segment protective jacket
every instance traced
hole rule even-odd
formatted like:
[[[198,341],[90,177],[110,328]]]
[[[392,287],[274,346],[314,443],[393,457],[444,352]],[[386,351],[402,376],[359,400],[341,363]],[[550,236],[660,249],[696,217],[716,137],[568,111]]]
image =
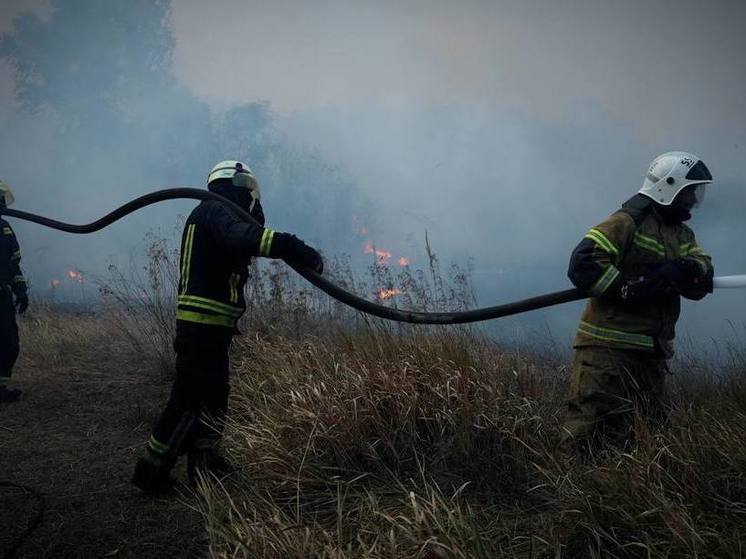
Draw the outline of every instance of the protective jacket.
[[[0,285],[7,289],[9,286],[17,297],[27,292],[27,285],[20,268],[21,253],[19,245],[15,235],[12,229],[7,221],[0,219],[0,226],[2,229],[2,235],[0,238]]]
[[[246,305],[243,293],[248,274],[248,267],[252,256],[276,256],[273,252],[274,231],[255,224],[242,221],[230,207],[218,201],[204,201],[192,211],[186,222],[181,242],[180,277],[177,305],[177,321],[234,329],[237,321],[245,311]],[[250,213],[260,224],[264,225],[264,216],[258,200]]]
[[[633,349],[657,353],[667,358],[673,355],[672,342],[675,336],[675,326],[680,313],[680,295],[690,299],[700,300],[710,290],[713,268],[710,257],[697,245],[693,231],[683,223],[664,220],[656,206],[648,197],[637,195],[624,204],[620,209],[588,232],[572,254],[568,274],[575,286],[586,291],[592,296],[586,306],[574,342],[575,348],[593,346]],[[622,284],[646,277],[665,261],[682,259],[695,261],[696,278],[684,289],[663,293],[644,303],[623,302],[618,295]]]

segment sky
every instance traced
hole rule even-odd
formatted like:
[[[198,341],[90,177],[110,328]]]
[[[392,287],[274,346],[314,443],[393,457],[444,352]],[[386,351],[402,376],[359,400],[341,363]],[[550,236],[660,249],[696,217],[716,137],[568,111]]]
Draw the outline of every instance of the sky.
[[[174,0],[165,25],[174,36],[171,77],[218,118],[244,103],[266,102],[272,111],[274,130],[292,145],[318,155],[347,180],[366,210],[360,218],[368,223],[379,246],[414,257],[421,253],[425,232],[444,261],[472,259],[479,302],[489,304],[567,287],[566,270],[569,253],[587,229],[607,216],[638,189],[650,160],[669,150],[693,151],[705,160],[717,180],[691,223],[701,244],[712,254],[718,274],[746,273],[746,253],[737,247],[746,230],[742,217],[746,204],[742,173],[746,150],[746,35],[742,31],[746,5],[736,1],[576,1],[366,2],[276,2]],[[680,332],[700,339],[731,335],[731,324],[743,324],[744,291],[718,292],[706,303],[685,304]],[[547,323],[563,341],[570,337],[581,306],[570,305],[499,323],[495,328],[514,333]],[[13,33],[15,16],[29,10],[48,21],[55,18],[53,3],[5,0],[0,6],[0,33]],[[13,98],[13,68],[0,61],[0,118],[23,120]],[[315,236],[312,224],[304,224],[304,234],[331,252],[337,247],[333,236]],[[30,210],[48,186],[41,181],[17,207]],[[269,192],[268,203],[284,226],[281,193]],[[84,216],[112,207],[105,196],[85,208]],[[338,212],[340,235],[350,236],[350,216]],[[42,139],[25,130],[24,142],[47,149]],[[324,186],[315,180],[305,193],[312,202]],[[18,157],[3,162],[12,174]],[[106,252],[105,236],[94,249]],[[31,269],[44,267],[30,258]],[[14,128],[0,130],[8,139]],[[65,64],[64,47],[57,56]],[[133,247],[139,240],[126,235]]]
[[[576,0],[572,3],[501,1],[451,3],[440,1],[380,2],[323,1],[310,3],[280,1],[271,3],[227,0],[214,5],[192,0],[174,2],[173,25],[178,41],[175,73],[199,95],[218,105],[253,98],[269,99],[280,112],[323,108],[358,110],[371,105],[400,110],[455,104],[483,109],[514,109],[542,119],[561,119],[579,105],[599,105],[609,116],[630,124],[652,143],[702,127],[726,126],[746,113],[741,54],[746,44],[741,28],[745,9],[742,2],[620,2]]]

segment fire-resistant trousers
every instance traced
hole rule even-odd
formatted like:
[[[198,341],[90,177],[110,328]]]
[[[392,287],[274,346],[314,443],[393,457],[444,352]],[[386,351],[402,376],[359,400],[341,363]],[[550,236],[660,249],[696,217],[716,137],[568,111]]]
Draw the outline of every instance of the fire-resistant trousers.
[[[13,368],[19,353],[19,343],[18,328],[16,320],[16,310],[12,292],[9,286],[5,285],[0,285],[0,388],[4,387],[8,382],[11,376]]]
[[[229,359],[228,354],[233,332],[225,328],[206,327],[178,322],[174,347],[176,354],[176,376],[167,404],[154,428],[148,447],[148,453],[152,462],[170,467],[178,456],[193,449],[211,448],[220,441],[229,395]]]
[[[654,423],[663,419],[664,413],[663,401],[666,375],[668,371],[665,360],[655,354],[642,351],[601,347],[579,347],[576,351],[571,373],[568,407],[563,423],[563,440],[566,444],[572,441],[582,444],[593,443],[603,438],[616,445],[622,446],[631,438],[636,417],[648,423]]]

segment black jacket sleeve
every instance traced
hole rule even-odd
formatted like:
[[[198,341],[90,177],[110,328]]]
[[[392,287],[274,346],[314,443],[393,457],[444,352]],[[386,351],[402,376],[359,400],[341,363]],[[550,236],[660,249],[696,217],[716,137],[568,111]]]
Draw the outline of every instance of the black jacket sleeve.
[[[12,290],[16,296],[27,293],[27,285],[20,267],[21,253],[17,239],[11,227],[7,222],[3,221],[2,226],[3,240],[8,246],[8,251],[10,260],[8,264],[10,273],[10,279],[12,283]]]
[[[248,223],[242,220],[229,208],[223,204],[208,202],[206,225],[210,235],[220,244],[224,246],[229,250],[245,254],[249,256],[267,256],[270,254],[262,254],[262,241],[272,234],[270,230],[254,223]]]
[[[622,281],[621,275],[617,265],[622,259],[630,238],[634,233],[634,221],[626,214],[622,212],[617,212],[598,225],[590,229],[574,250],[571,257],[568,270],[568,277],[576,287],[595,297],[615,293]]]
[[[209,202],[208,217],[207,221],[210,234],[221,244],[231,251],[241,252],[248,256],[259,256],[273,258],[281,258],[291,262],[295,262],[319,271],[323,269],[321,258],[317,251],[307,246],[304,242],[292,235],[271,230],[253,223],[247,223],[242,220],[228,207],[222,204]],[[263,222],[263,213],[257,202],[251,213],[259,222]]]

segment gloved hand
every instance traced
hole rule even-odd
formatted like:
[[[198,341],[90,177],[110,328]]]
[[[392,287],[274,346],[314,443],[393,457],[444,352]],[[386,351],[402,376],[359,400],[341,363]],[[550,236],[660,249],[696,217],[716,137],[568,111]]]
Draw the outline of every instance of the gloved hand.
[[[29,302],[27,292],[22,292],[18,294],[17,293],[15,301],[18,309],[18,314],[23,314],[27,310]]]
[[[656,277],[670,285],[678,293],[683,293],[700,286],[699,285],[702,280],[701,275],[701,270],[698,263],[691,259],[686,259],[682,258],[677,260],[666,260],[660,263],[655,270],[650,273],[651,276]]]
[[[278,255],[289,263],[310,268],[319,274],[323,273],[323,261],[321,255],[314,249],[303,242],[294,235],[283,233],[276,233],[273,243],[273,253],[276,246]]]
[[[623,302],[630,303],[643,303],[651,301],[655,297],[665,293],[666,287],[664,283],[660,279],[654,278],[649,278],[641,277],[640,279],[623,281],[620,285],[618,295]]]

